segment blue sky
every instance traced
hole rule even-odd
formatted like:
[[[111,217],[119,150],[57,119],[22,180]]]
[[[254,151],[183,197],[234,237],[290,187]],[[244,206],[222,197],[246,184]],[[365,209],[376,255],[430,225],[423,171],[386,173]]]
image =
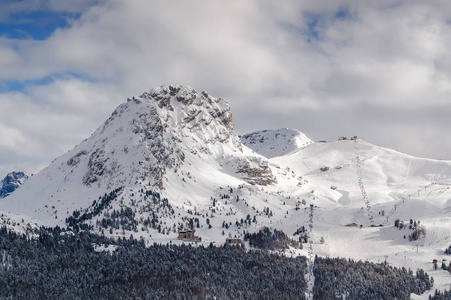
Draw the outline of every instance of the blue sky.
[[[171,1],[80,0],[76,1],[44,0],[9,1],[0,2],[0,177],[11,171],[36,172],[89,136],[111,113],[117,106],[128,98],[162,84],[178,84],[189,85],[229,101],[238,133],[286,127],[299,129],[315,140],[333,140],[343,135],[357,135],[370,142],[418,156],[451,160],[451,142],[448,131],[451,126],[449,96],[451,92],[451,6],[445,1],[403,1],[399,0],[367,1],[336,0],[306,1],[289,0],[282,2],[249,0],[231,3],[199,0]]]
[[[57,29],[66,30],[70,28],[72,24],[76,23],[82,14],[82,12],[77,10],[55,10],[48,1],[15,1],[5,1],[0,7],[3,11],[0,20],[0,37],[9,41],[25,40],[32,41],[46,41]],[[53,74],[30,80],[5,79],[0,82],[0,93],[15,92],[24,92],[27,87],[33,86],[46,85],[57,79],[68,75],[81,78],[82,75],[68,72],[68,74]],[[20,53],[20,48],[13,44],[11,47]],[[87,6],[82,6],[78,9],[85,9],[89,7],[89,2]]]
[[[74,73],[68,72],[63,73],[56,73],[34,80],[5,80],[0,83],[0,93],[17,92],[26,93],[27,88],[39,86],[45,86],[50,84],[55,81],[64,80],[64,78],[74,78],[88,82],[94,82],[94,80],[85,75],[81,74]]]
[[[34,11],[30,12],[19,12],[11,14],[8,19],[0,23],[0,35],[10,39],[22,39],[45,40],[53,34],[56,29],[61,28],[67,28],[80,17],[80,13],[45,11]]]

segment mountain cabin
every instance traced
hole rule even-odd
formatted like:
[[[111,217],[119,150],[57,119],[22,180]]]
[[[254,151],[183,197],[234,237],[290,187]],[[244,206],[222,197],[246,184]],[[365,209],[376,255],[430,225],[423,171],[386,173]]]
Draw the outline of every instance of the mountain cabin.
[[[179,231],[178,234],[178,239],[191,240],[197,240],[200,238],[197,236],[195,236],[195,231],[193,230],[187,230],[185,231]]]

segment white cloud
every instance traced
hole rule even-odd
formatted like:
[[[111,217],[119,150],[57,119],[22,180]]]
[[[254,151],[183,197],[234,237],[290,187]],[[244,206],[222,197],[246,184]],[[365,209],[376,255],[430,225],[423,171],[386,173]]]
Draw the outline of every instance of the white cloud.
[[[317,139],[331,139],[352,130],[371,141],[395,146],[416,155],[444,158],[451,150],[451,144],[445,150],[431,149],[426,143],[412,142],[430,135],[432,141],[446,135],[447,117],[438,114],[448,104],[451,87],[451,55],[448,50],[451,45],[451,8],[446,1],[335,1],[287,1],[280,3],[260,1],[219,2],[215,1],[85,1],[78,5],[59,1],[44,1],[52,10],[79,11],[83,14],[70,28],[59,29],[46,41],[0,40],[0,76],[2,80],[29,81],[31,85],[21,94],[8,93],[0,96],[7,104],[20,103],[22,109],[13,108],[9,113],[0,111],[0,125],[20,131],[42,162],[45,156],[50,160],[91,133],[122,100],[161,84],[187,84],[229,100],[239,132],[272,127],[295,127]],[[32,85],[43,78],[54,78],[47,84]],[[60,145],[57,150],[47,151],[53,143]],[[422,125],[408,118],[409,114],[416,116]],[[23,154],[23,159],[29,159],[31,154]],[[62,123],[57,130],[52,127]],[[409,135],[409,140],[399,137]],[[425,110],[428,114],[418,117]]]
[[[2,136],[0,140],[0,147],[4,147],[11,148],[17,147],[19,144],[23,144],[25,141],[25,139],[23,135],[20,131],[15,128],[12,128],[2,124],[0,124],[0,132],[2,132]]]
[[[125,99],[118,97],[116,89],[112,86],[90,83],[71,78],[57,80],[47,85],[29,88],[26,94],[15,92],[0,94],[0,151],[1,155],[0,164],[0,175],[15,170],[26,167],[28,172],[36,172],[38,167],[48,164],[56,157],[64,153],[86,138],[106,120],[118,104]]]
[[[94,82],[90,82],[68,76],[68,77],[56,80],[48,84],[31,87],[26,90],[28,94],[33,95],[32,103],[38,101],[43,104],[50,107],[54,111],[63,114],[68,112],[75,113],[84,113],[90,111],[99,113],[111,113],[111,106],[125,100],[115,95],[117,91],[113,85],[106,85]]]
[[[3,0],[0,4],[0,20],[8,20],[11,14],[20,14],[25,12],[44,11],[48,10],[52,11],[65,12],[77,13],[85,11],[86,9],[95,4],[100,2],[100,0],[83,0],[71,1],[49,0]]]

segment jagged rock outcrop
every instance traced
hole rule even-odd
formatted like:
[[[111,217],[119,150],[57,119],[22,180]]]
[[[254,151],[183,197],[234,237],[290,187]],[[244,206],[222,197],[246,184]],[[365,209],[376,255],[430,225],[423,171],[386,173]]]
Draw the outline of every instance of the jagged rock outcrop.
[[[87,155],[87,151],[85,150],[83,150],[81,151],[72,157],[67,161],[67,165],[69,166],[73,166],[77,165],[80,161],[80,157],[83,155]]]
[[[242,152],[241,140],[236,136],[231,111],[226,101],[220,98],[212,97],[205,92],[199,93],[191,87],[173,86],[162,86],[144,93],[140,96],[131,98],[125,103],[119,106],[101,128],[95,132],[88,142],[94,142],[95,146],[90,149],[84,148],[67,160],[67,165],[71,167],[77,167],[82,159],[87,166],[81,182],[87,187],[93,184],[102,185],[106,180],[110,186],[116,185],[107,178],[119,177],[118,173],[125,173],[121,166],[125,162],[117,156],[125,156],[137,158],[131,162],[131,173],[137,175],[134,180],[138,179],[151,185],[163,188],[164,184],[163,176],[170,170],[177,173],[183,164],[187,153],[200,156],[213,154],[213,148],[223,145],[229,147],[235,148]]]
[[[278,183],[266,158],[253,152],[242,144],[236,133],[229,105],[224,99],[214,97],[205,92],[198,92],[191,87],[175,86],[162,86],[128,99],[117,107],[108,119],[90,136],[70,151],[55,160],[46,168],[34,176],[17,196],[18,202],[3,202],[3,209],[12,212],[23,212],[24,206],[29,215],[52,224],[67,224],[87,226],[93,217],[106,226],[119,226],[112,221],[125,216],[139,216],[141,224],[149,218],[148,212],[152,212],[152,228],[158,228],[157,220],[159,216],[174,217],[174,207],[184,210],[193,210],[227,186],[242,186],[246,183],[265,186]],[[110,221],[101,221],[107,215],[114,216]],[[113,198],[108,196],[112,191],[118,191]],[[171,230],[176,230],[173,223]],[[136,219],[133,226],[136,230]]]
[[[263,160],[255,160],[250,162],[246,162],[238,167],[237,173],[242,173],[245,175],[242,179],[249,183],[253,185],[261,185],[265,186],[266,185],[277,184],[277,179],[272,173],[267,161]]]
[[[162,86],[144,93],[140,96],[131,98],[125,103],[118,107],[112,115],[94,135],[105,136],[97,139],[103,142],[93,152],[87,153],[83,150],[67,161],[67,165],[76,165],[83,156],[88,155],[87,170],[83,177],[83,184],[89,186],[94,183],[101,184],[102,176],[115,177],[117,172],[122,172],[121,168],[117,168],[120,160],[115,159],[116,154],[105,150],[111,142],[111,138],[107,135],[115,128],[112,136],[128,134],[133,143],[125,145],[119,150],[128,156],[141,156],[140,160],[135,162],[138,166],[131,172],[138,175],[136,179],[162,189],[165,185],[164,175],[169,171],[177,173],[184,164],[186,155],[196,156],[202,160],[206,160],[210,157],[216,160],[228,160],[226,153],[232,151],[243,152],[241,141],[236,135],[230,107],[224,99],[212,97],[206,92],[199,93],[191,87],[173,86]],[[243,180],[253,184],[267,185],[276,182],[266,161],[251,164],[250,160],[263,160],[243,155],[238,159],[238,167],[236,173],[247,173]],[[117,123],[124,124],[119,127]],[[224,154],[220,158],[219,153]]]
[[[22,172],[12,172],[8,174],[7,174],[4,179],[0,182],[0,198],[3,198],[8,196],[12,193],[20,186],[26,182],[28,178],[29,177]]]

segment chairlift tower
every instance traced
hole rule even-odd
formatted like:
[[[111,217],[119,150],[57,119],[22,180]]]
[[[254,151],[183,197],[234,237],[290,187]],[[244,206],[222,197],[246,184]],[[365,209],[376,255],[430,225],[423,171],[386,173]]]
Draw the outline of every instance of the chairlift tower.
[[[374,219],[373,215],[371,211],[371,205],[369,201],[368,196],[366,192],[362,177],[361,176],[361,169],[360,171],[361,164],[362,162],[358,153],[356,153],[356,161],[358,180],[359,186],[361,190],[361,195],[362,193],[363,200],[366,206],[369,220],[370,223],[374,223]]]
[[[310,204],[309,223],[309,227],[310,231],[309,236],[309,247],[308,251],[309,259],[309,280],[313,278],[313,265],[314,261],[313,252],[313,240],[312,236],[313,226],[313,213],[314,205],[312,204]]]
[[[313,247],[313,240],[312,236],[313,226],[313,215],[314,205],[310,203],[309,222],[309,240],[308,255],[308,259],[307,263],[308,267],[308,282],[307,284],[308,296],[306,295],[308,300],[312,300],[313,298],[313,287],[314,283],[313,268],[314,264]]]

